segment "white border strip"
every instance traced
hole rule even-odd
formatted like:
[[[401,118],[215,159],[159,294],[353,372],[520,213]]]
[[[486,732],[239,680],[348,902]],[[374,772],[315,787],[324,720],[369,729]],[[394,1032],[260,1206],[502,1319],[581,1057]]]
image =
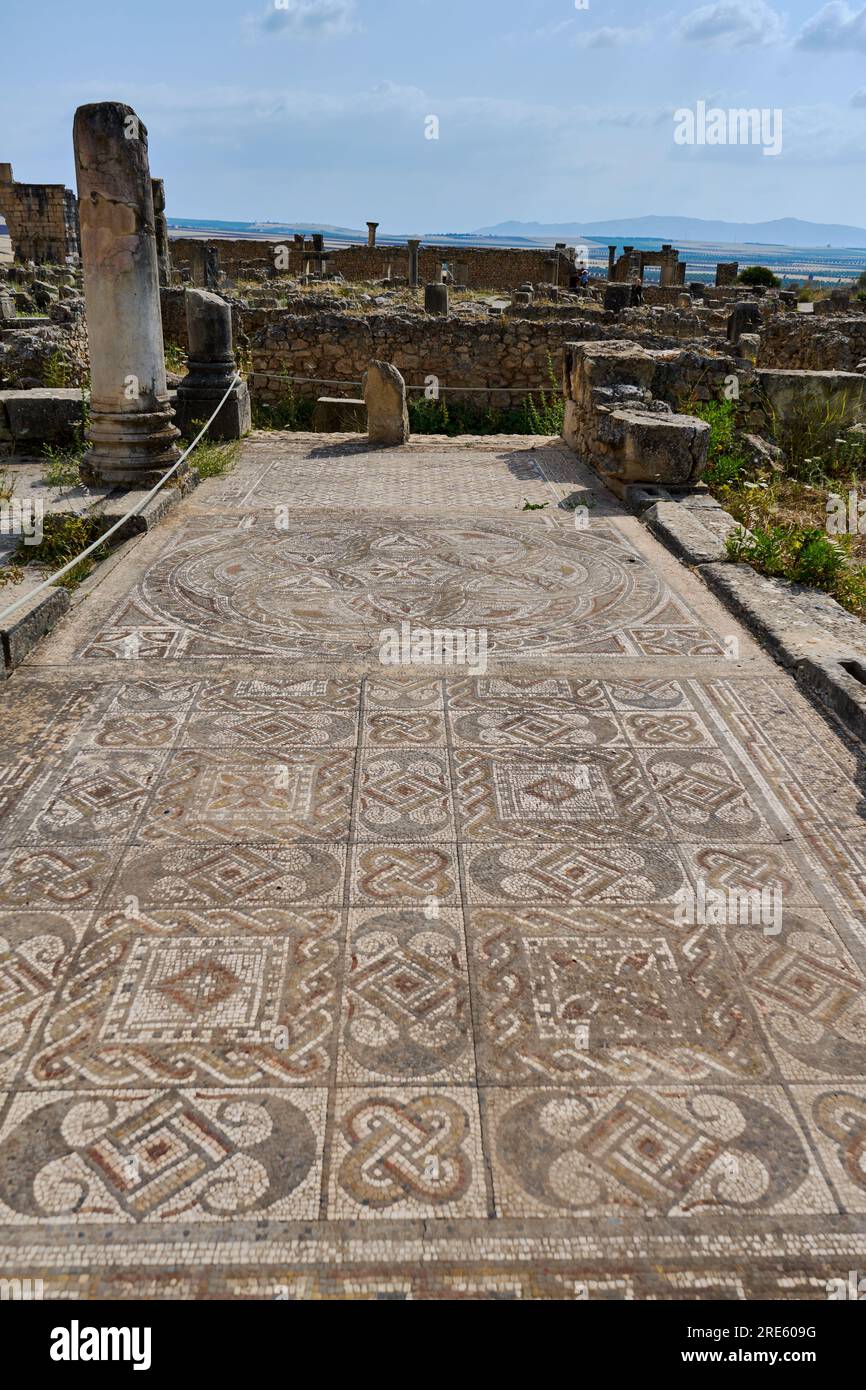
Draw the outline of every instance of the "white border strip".
[[[196,438],[187,448],[178,460],[159,481],[132,509],[82,552],[30,592],[24,595],[0,614],[0,625],[4,624],[6,619],[23,607],[29,604],[35,597],[56,584],[57,580],[61,578],[101,546],[132,517],[138,514],[162,488],[178,469],[199,442],[221,409],[233,388],[241,380],[240,372],[237,372],[219,404]]]

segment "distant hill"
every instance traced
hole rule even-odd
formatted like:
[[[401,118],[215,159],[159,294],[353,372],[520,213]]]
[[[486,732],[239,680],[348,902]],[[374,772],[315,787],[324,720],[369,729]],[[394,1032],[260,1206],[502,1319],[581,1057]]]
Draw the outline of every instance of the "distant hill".
[[[278,240],[297,233],[321,233],[329,246],[351,243],[367,243],[367,230],[356,229],[319,223],[281,223],[269,221],[227,221],[216,219],[195,219],[168,216],[169,233],[173,237],[184,236],[227,237],[245,239]],[[381,245],[405,246],[407,236],[419,236],[427,245],[450,246],[512,246],[535,247],[539,243],[531,237],[499,237],[476,233],[423,233],[419,231],[388,233],[379,229],[376,242]]]
[[[719,243],[780,245],[798,247],[866,248],[866,229],[849,225],[815,223],[794,218],[784,218],[758,223],[733,222],[676,216],[649,215],[635,218],[613,219],[608,221],[555,224],[509,221],[481,229],[474,235],[567,240],[571,243],[583,236],[596,239],[661,238],[677,242],[689,241]]]

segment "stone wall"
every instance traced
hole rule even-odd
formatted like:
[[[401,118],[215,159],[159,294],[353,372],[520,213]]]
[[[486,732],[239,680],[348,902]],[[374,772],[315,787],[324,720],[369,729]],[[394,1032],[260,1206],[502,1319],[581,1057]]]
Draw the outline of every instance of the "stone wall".
[[[689,404],[735,399],[741,424],[750,428],[757,427],[763,418],[760,411],[760,399],[755,371],[749,364],[730,356],[713,354],[695,349],[655,351],[651,353],[654,364],[650,385],[653,396],[664,401],[676,410],[687,408]]]
[[[189,346],[186,314],[185,287],[161,287],[160,292],[161,309],[164,343],[178,346],[186,352]],[[244,318],[249,318],[254,311],[243,310],[236,304],[231,304],[232,314],[233,338],[235,348],[245,346],[247,340],[244,327]]]
[[[89,352],[83,299],[77,298],[51,305],[48,321],[36,326],[32,319],[29,327],[9,327],[0,334],[0,388],[26,389],[45,386],[48,373],[56,379],[61,373],[67,387],[81,387],[89,382]]]
[[[68,256],[77,256],[79,249],[77,202],[73,193],[59,184],[36,184],[18,183],[13,179],[11,164],[0,164],[0,208],[9,230],[15,259],[19,261],[50,262],[63,264]]]
[[[525,282],[569,284],[569,268],[565,256],[547,248],[530,249],[422,246],[419,255],[419,269],[421,284],[440,280],[443,262],[451,266],[457,283],[473,289],[516,290]],[[303,273],[305,256],[295,246],[290,236],[282,240],[216,239],[212,244],[218,248],[221,268],[232,278],[242,277],[243,269],[271,275],[275,268],[275,247],[284,247],[287,254],[279,274],[296,275]],[[406,246],[378,245],[374,247],[353,245],[330,250],[327,262],[331,272],[342,274],[348,282],[383,280],[390,270],[392,277],[409,279],[409,254]],[[192,245],[201,244],[200,239],[179,237],[170,239],[172,263],[175,270],[189,269]]]
[[[692,416],[676,413],[668,402],[656,396],[653,386],[661,355],[673,359],[676,355],[646,351],[631,341],[620,340],[606,343],[572,342],[565,349],[563,376],[565,407],[563,437],[579,456],[597,468],[617,490],[636,482],[686,487],[698,481],[706,465],[710,425]]]
[[[587,339],[617,338],[623,336],[614,314],[580,322],[573,319],[534,321],[508,316],[479,321],[392,313],[364,316],[337,313],[297,316],[282,310],[245,310],[239,312],[235,340],[249,343],[253,374],[250,385],[256,399],[273,404],[288,389],[280,374],[317,380],[295,382],[293,389],[298,396],[349,395],[372,359],[393,362],[410,386],[424,386],[427,376],[436,376],[443,387],[472,387],[471,399],[500,408],[517,402],[526,389],[549,390],[559,388],[564,344],[578,336]],[[656,347],[660,342],[657,332],[647,330],[639,338]],[[677,338],[661,339],[662,346],[675,347]],[[327,383],[349,383],[341,388]]]
[[[849,315],[835,315],[817,318],[813,315],[781,315],[763,324],[759,361],[762,366],[786,369],[854,371],[866,358],[866,313],[853,313]]]

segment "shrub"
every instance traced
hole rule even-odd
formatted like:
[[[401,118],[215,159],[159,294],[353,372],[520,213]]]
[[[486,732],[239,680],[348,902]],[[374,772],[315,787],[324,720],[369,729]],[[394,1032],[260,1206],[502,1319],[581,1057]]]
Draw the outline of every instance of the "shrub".
[[[187,354],[181,346],[172,342],[166,342],[164,346],[164,354],[166,371],[178,374],[185,373],[187,369]]]
[[[744,561],[763,574],[818,588],[830,593],[840,604],[855,613],[863,614],[866,610],[866,566],[850,565],[850,541],[848,537],[832,538],[821,528],[810,526],[755,525],[750,535],[741,528],[731,534],[726,543],[729,557],[732,561]]]
[[[279,401],[275,405],[253,402],[253,424],[256,429],[297,431],[310,429],[316,401],[311,397],[296,397],[293,389],[290,384]]]
[[[55,350],[48,358],[43,369],[43,381],[46,388],[62,389],[67,387],[69,383],[69,365],[61,350]]]
[[[750,460],[739,438],[736,419],[736,407],[733,401],[726,400],[718,402],[697,403],[688,407],[690,413],[710,424],[710,440],[708,450],[708,466],[703,478],[709,486],[728,486],[740,481],[750,466]]]
[[[741,271],[737,278],[739,283],[752,286],[764,286],[772,288],[776,288],[780,285],[780,281],[769,268],[762,266],[750,266]]]
[[[220,442],[212,440],[205,436],[199,443],[190,457],[191,466],[196,469],[201,480],[223,476],[230,471],[236,459],[240,444],[239,440]],[[193,421],[190,427],[191,441],[195,439],[205,422]],[[187,442],[182,440],[183,448],[187,448]]]
[[[77,487],[81,484],[80,470],[87,448],[86,436],[90,422],[89,400],[82,389],[82,416],[73,429],[74,441],[70,449],[61,449],[48,445],[43,446],[43,456],[46,460],[43,471],[43,480],[47,486],[61,490]]]

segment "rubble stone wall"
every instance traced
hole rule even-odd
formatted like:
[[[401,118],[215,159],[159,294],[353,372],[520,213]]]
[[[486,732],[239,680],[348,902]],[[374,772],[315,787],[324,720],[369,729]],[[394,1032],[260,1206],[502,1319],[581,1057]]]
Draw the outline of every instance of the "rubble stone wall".
[[[570,319],[534,321],[508,316],[477,321],[390,313],[366,316],[332,313],[299,316],[280,310],[244,310],[237,315],[236,342],[249,343],[254,378],[250,384],[256,398],[270,404],[278,401],[288,388],[279,375],[318,379],[314,382],[299,381],[292,386],[296,395],[350,394],[372,359],[393,362],[410,386],[424,386],[429,375],[437,377],[442,387],[473,387],[472,400],[499,407],[517,402],[526,389],[559,391],[564,344],[578,336],[587,339],[617,338],[623,335],[612,314],[608,323]],[[646,334],[646,343],[660,344],[656,332]],[[677,338],[662,339],[664,346],[675,347]],[[345,388],[326,386],[330,382],[349,383]]]
[[[829,315],[816,318],[812,315],[785,315],[766,321],[762,329],[759,361],[762,366],[784,369],[829,370],[854,371],[866,358],[866,313],[856,313],[849,315]]]
[[[20,262],[51,263],[64,264],[67,255],[78,255],[78,229],[77,206],[74,194],[59,184],[39,184],[19,183],[13,180],[11,164],[0,164],[0,210],[9,230],[15,259]]]
[[[516,290],[525,282],[536,284],[558,283],[568,286],[567,264],[564,257],[547,248],[530,249],[487,247],[422,246],[419,253],[419,268],[421,284],[439,280],[443,262],[450,266],[458,284],[477,289]],[[237,277],[246,267],[271,275],[275,268],[275,247],[286,247],[279,273],[297,275],[303,272],[305,256],[295,247],[291,236],[281,240],[215,239],[212,244],[219,250],[220,266],[230,277]],[[327,263],[330,271],[341,274],[350,282],[385,279],[390,269],[392,277],[409,279],[409,254],[407,246],[378,245],[374,247],[354,245],[330,250]],[[192,245],[201,245],[200,238],[171,238],[172,263],[175,270],[189,269]]]

